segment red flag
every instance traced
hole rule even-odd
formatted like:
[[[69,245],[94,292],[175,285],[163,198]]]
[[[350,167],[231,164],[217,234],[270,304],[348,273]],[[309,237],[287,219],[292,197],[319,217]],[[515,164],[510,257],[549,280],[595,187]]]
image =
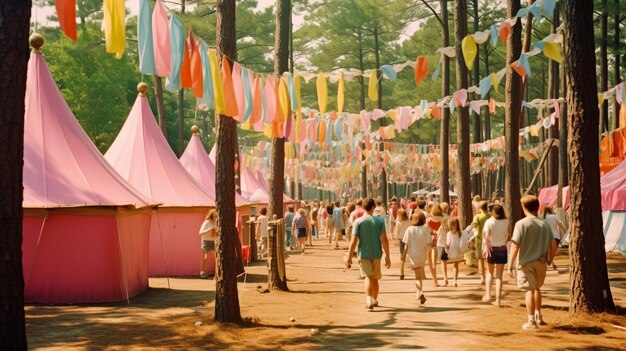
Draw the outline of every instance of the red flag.
[[[192,85],[193,95],[197,98],[203,98],[203,69],[200,51],[201,40],[194,40],[193,33],[190,33],[190,41],[192,48],[190,64],[191,64],[191,71]]]
[[[55,5],[59,24],[61,28],[65,35],[74,41],[78,40],[77,39],[76,16],[76,0],[55,0]]]
[[[181,88],[192,88],[193,86],[192,82],[191,67],[191,52],[193,49],[193,41],[192,34],[190,31],[188,38],[184,41],[183,60],[181,67],[180,76],[180,82]]]

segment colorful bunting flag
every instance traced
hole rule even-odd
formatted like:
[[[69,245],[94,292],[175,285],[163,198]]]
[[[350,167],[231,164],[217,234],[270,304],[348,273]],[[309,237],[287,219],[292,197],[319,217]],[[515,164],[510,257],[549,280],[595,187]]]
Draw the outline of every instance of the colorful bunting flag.
[[[160,42],[165,40],[161,35],[157,36],[157,31],[154,20],[155,17],[153,12],[153,29],[155,48],[155,63],[157,63],[157,76],[167,76],[166,84],[165,86],[168,91],[173,93],[176,92],[180,89],[180,75],[184,51],[184,29],[181,21],[173,14],[171,15],[168,29],[169,33],[169,42],[167,49],[157,49],[161,44],[164,48],[165,44],[156,42]],[[165,68],[164,57],[169,55],[170,59],[171,69],[168,74],[163,75]],[[163,71],[159,72],[159,62],[161,62],[161,68]]]
[[[150,11],[150,0],[140,0],[140,7],[138,17],[137,32],[139,63],[139,69],[142,74],[155,74],[156,70],[154,52],[154,48],[152,30],[152,17]],[[66,0],[57,1],[56,4],[68,1]]]
[[[468,34],[462,41],[461,46],[465,63],[469,70],[471,70],[473,66],[477,53],[477,45],[473,36]]]
[[[105,40],[106,52],[116,54],[116,58],[120,59],[125,49],[126,42],[125,40],[126,36],[125,27],[125,16],[126,12],[124,0],[104,0],[104,22]]]
[[[172,42],[170,31],[172,25],[171,21],[178,21],[173,25],[179,25],[182,35],[182,24],[178,19],[174,20],[174,14],[168,27],[167,11],[161,0],[157,0],[152,15],[152,35],[154,55],[154,60],[156,71],[156,75],[160,77],[165,77],[170,74],[174,54],[173,53],[180,45],[182,48],[182,43]]]
[[[379,100],[378,99],[378,95],[377,82],[378,84],[377,74],[376,70],[372,70],[370,74],[368,88],[368,96],[370,100],[374,102]]]
[[[428,64],[426,56],[419,56],[416,61],[416,64],[414,69],[415,71],[415,77],[416,85],[418,85],[423,81],[424,77],[428,74],[429,70]]]
[[[344,75],[342,71],[339,76],[338,84],[337,101],[337,110],[338,114],[343,112],[345,100],[344,99]]]
[[[58,21],[61,28],[64,34],[72,40],[77,41],[76,17],[76,0],[55,0],[55,4]],[[143,2],[148,0],[142,0],[141,6],[143,6]],[[148,2],[148,15],[149,13],[149,0]]]
[[[326,113],[327,106],[328,102],[328,90],[326,77],[324,73],[320,73],[317,78],[316,85],[319,110],[322,115]]]

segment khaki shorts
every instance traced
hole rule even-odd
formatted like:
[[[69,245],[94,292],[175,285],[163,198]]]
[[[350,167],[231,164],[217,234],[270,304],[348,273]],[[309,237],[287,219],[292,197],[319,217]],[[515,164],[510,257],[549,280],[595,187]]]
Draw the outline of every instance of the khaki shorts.
[[[540,289],[544,283],[546,275],[547,269],[547,263],[542,259],[536,260],[521,266],[518,266],[517,277],[517,285],[519,289],[526,291]]]
[[[368,277],[374,279],[382,279],[381,266],[381,259],[360,259],[359,262],[362,276]]]

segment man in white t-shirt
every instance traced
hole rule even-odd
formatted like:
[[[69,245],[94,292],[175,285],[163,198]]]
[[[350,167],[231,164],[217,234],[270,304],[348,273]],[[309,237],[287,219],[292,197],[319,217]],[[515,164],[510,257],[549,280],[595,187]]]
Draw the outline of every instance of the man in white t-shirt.
[[[262,208],[260,211],[260,216],[257,217],[256,222],[256,230],[258,241],[259,255],[260,253],[261,258],[267,254],[268,242],[268,225],[267,208]]]

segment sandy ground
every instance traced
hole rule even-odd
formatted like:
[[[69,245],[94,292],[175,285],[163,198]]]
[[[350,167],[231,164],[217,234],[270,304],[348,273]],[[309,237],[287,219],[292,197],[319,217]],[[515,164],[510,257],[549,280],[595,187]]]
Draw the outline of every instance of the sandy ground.
[[[544,293],[544,318],[549,325],[531,332],[520,329],[526,317],[522,293],[516,290],[511,278],[505,277],[503,306],[499,308],[480,301],[483,291],[474,268],[461,267],[459,287],[434,287],[430,281],[425,284],[428,301],[420,308],[415,296],[413,279],[399,280],[399,254],[396,240],[392,242],[392,269],[382,271],[380,306],[375,312],[366,312],[362,284],[355,266],[349,271],[342,266],[343,250],[333,250],[322,237],[305,254],[293,253],[286,259],[290,292],[273,291],[263,294],[257,292],[257,286],[266,286],[267,272],[264,261],[247,266],[247,280],[238,284],[242,315],[247,321],[243,326],[212,323],[214,304],[214,282],[210,280],[171,278],[169,282],[164,278],[151,278],[149,290],[127,303],[80,306],[26,306],[29,347],[36,350],[361,350],[437,349],[444,350],[506,349],[511,350],[626,350],[626,316],[597,315],[592,317],[572,318],[568,315],[568,279],[566,249],[560,249],[559,271],[549,270]],[[613,294],[616,304],[626,306],[626,256],[610,254],[608,260]],[[194,326],[200,320],[204,325]]]

